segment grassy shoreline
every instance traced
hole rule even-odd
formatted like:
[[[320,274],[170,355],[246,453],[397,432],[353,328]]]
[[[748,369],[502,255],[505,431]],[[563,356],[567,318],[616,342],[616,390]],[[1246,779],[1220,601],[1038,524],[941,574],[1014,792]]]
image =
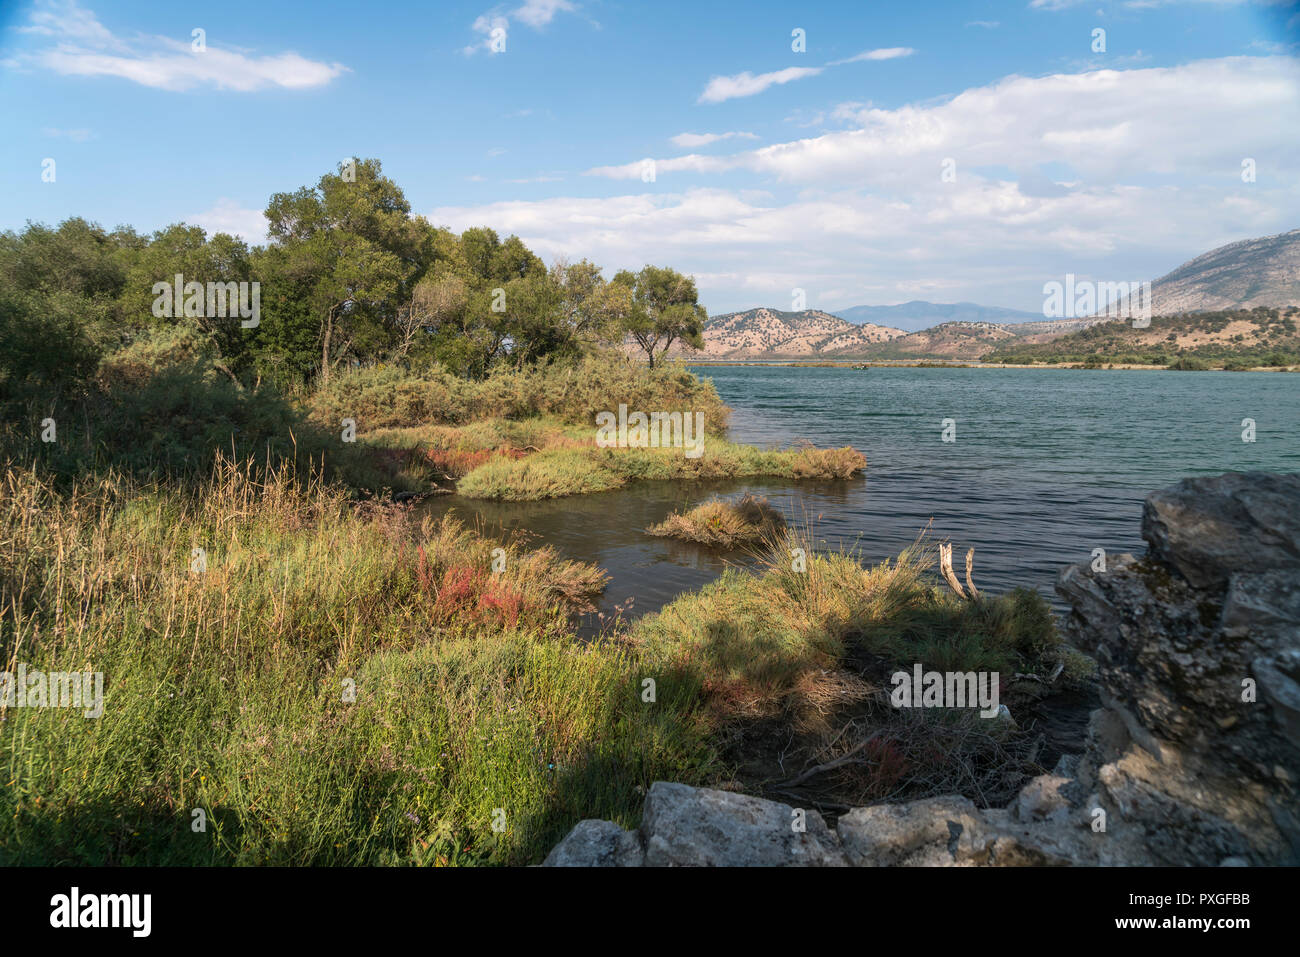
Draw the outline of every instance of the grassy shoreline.
[[[954,734],[951,723],[880,708],[879,665],[1042,672],[1067,659],[1043,599],[1025,590],[975,603],[961,601],[928,576],[930,556],[923,547],[870,569],[848,553],[819,554],[798,533],[775,549],[765,572],[728,572],[714,584],[588,643],[576,639],[568,616],[604,585],[599,569],[484,538],[452,520],[415,522],[410,509],[350,501],[339,487],[219,461],[209,479],[192,491],[119,479],[88,482],[66,493],[26,471],[8,473],[0,550],[7,666],[104,672],[104,714],[95,720],[65,708],[5,708],[0,730],[0,859],[9,864],[533,864],[581,817],[636,823],[643,791],[657,778],[761,791],[773,774],[760,755],[773,723],[796,730],[796,751],[814,754],[845,721],[892,744],[878,763],[826,786],[867,799],[916,793],[918,780],[961,782],[988,754],[939,747]],[[1018,775],[1034,770],[1016,730],[985,725],[980,748],[1022,756]],[[806,546],[806,567],[796,571],[787,556]],[[193,570],[194,547],[205,547],[206,568]],[[204,811],[207,831],[192,830],[195,809]]]
[[[678,366],[648,369],[592,358],[577,366],[501,372],[479,381],[382,367],[344,376],[290,404],[222,381],[185,351],[177,362],[165,349],[114,355],[83,397],[68,401],[71,440],[50,449],[10,440],[0,477],[0,668],[103,674],[103,716],[63,707],[0,708],[0,864],[518,865],[535,863],[582,817],[636,824],[645,791],[655,779],[780,794],[785,760],[814,760],[857,742],[871,760],[803,788],[808,807],[898,799],[942,785],[984,800],[1038,769],[1027,734],[1003,722],[966,727],[970,714],[901,714],[881,702],[889,668],[923,666],[1046,674],[1065,662],[1066,681],[1086,681],[1087,662],[1061,645],[1045,601],[1030,590],[963,602],[935,579],[928,545],[869,569],[854,554],[818,552],[810,529],[772,530],[758,571],[734,571],[638,620],[615,619],[594,641],[578,638],[574,621],[608,582],[602,569],[432,517],[386,499],[385,490],[454,484],[462,494],[518,500],[598,492],[636,479],[740,477],[851,478],[867,464],[854,449],[760,450],[721,439],[728,412],[711,385]],[[703,450],[597,447],[592,412],[624,403],[648,410],[700,410],[708,426]],[[355,424],[355,443],[339,437],[343,419]],[[1022,691],[1009,686],[1003,698],[1019,709]]]

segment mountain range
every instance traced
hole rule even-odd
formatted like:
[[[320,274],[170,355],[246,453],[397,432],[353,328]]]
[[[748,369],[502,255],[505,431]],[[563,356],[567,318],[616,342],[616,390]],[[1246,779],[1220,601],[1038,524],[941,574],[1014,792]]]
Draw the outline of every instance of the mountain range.
[[[701,360],[934,359],[973,359],[1009,345],[1040,344],[1112,320],[1104,312],[1082,318],[1044,319],[1040,314],[967,302],[946,304],[914,301],[892,306],[855,306],[832,313],[820,310],[786,311],[763,307],[714,316],[705,323],[703,352],[674,348],[673,353]],[[1300,304],[1300,228],[1277,235],[1231,243],[1194,258],[1151,283],[1152,313],[1159,315]]]

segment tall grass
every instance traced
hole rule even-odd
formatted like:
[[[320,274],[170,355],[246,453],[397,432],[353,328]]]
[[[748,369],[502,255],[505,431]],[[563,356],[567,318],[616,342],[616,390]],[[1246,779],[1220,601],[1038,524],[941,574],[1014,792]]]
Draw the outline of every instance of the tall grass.
[[[346,490],[281,468],[256,469],[218,458],[209,477],[192,492],[111,475],[62,488],[31,468],[8,467],[0,491],[0,660],[4,667],[104,673],[103,715],[93,719],[67,708],[0,708],[0,863],[199,864],[516,864],[536,862],[579,818],[598,817],[635,825],[645,789],[656,779],[727,785],[727,735],[754,722],[781,718],[800,731],[820,733],[864,690],[847,663],[864,649],[901,663],[1029,670],[1058,651],[1041,599],[1027,592],[965,604],[930,584],[921,552],[866,569],[849,553],[818,554],[796,528],[772,547],[764,573],[731,572],[628,627],[586,644],[574,638],[569,613],[587,606],[606,580],[598,569],[484,537],[452,519],[418,521],[404,508],[349,501]],[[807,551],[803,571],[790,562],[795,547]]]
[[[547,448],[523,458],[493,457],[465,475],[457,485],[458,493],[470,498],[524,501],[594,493],[619,488],[634,480],[711,479],[762,477],[833,480],[853,477],[866,467],[865,457],[852,448],[818,449],[805,447],[783,450],[763,450],[713,437],[705,441],[701,455],[689,459],[680,448],[595,448],[593,435],[588,446]]]
[[[710,752],[693,727],[692,687],[667,681],[659,694],[669,706],[653,713],[641,705],[630,653],[605,641],[585,646],[570,639],[566,615],[604,585],[597,569],[487,541],[450,520],[413,528],[400,510],[368,514],[331,486],[221,463],[199,494],[188,496],[115,478],[63,494],[29,471],[8,471],[0,520],[1,656],[7,666],[105,674],[104,713],[96,720],[69,709],[0,709],[0,859],[7,863],[402,863],[518,862],[535,860],[582,812],[633,821],[640,788],[660,777],[697,777]],[[506,549],[505,569],[490,574],[493,546]],[[191,571],[195,546],[206,549],[206,572]],[[191,830],[195,808],[207,814],[207,831]],[[491,829],[498,807],[504,814],[505,832]]]
[[[648,534],[663,537],[671,537],[719,548],[732,549],[744,544],[759,542],[785,530],[785,521],[780,512],[770,506],[765,498],[746,493],[739,501],[731,502],[720,499],[713,499],[683,513],[672,513],[662,522],[647,529]]]
[[[435,367],[417,372],[393,366],[362,369],[339,375],[304,399],[313,418],[331,428],[344,417],[356,419],[359,431],[438,424],[459,425],[490,418],[517,419],[541,415],[576,424],[592,424],[598,411],[617,411],[620,402],[635,410],[698,411],[704,414],[706,431],[717,433],[726,428],[729,412],[709,380],[696,378],[687,368],[670,362],[652,369],[614,355],[588,356],[576,364],[532,367],[521,370],[499,368],[483,380],[464,380]]]

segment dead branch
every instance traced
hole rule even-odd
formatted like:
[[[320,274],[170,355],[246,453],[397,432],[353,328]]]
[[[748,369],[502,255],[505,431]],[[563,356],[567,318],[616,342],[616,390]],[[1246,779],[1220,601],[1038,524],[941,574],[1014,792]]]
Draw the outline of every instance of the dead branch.
[[[971,599],[978,599],[980,595],[973,582],[973,562],[974,550],[973,547],[968,550],[966,557],[966,569],[965,580]]]
[[[965,593],[953,570],[952,563],[952,544],[942,543],[939,547],[941,573],[947,583],[960,598],[966,598]]]

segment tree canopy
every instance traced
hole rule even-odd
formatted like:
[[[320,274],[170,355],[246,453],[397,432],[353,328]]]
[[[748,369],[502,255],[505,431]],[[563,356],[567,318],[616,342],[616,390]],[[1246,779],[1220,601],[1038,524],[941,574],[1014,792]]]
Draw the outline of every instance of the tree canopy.
[[[0,322],[10,346],[0,350],[0,390],[41,374],[56,377],[152,333],[183,325],[203,339],[221,370],[238,383],[271,382],[283,387],[327,380],[342,365],[437,363],[457,375],[479,379],[501,364],[513,367],[572,358],[603,345],[639,347],[652,367],[676,341],[699,347],[704,318],[693,279],[671,269],[651,266],[607,280],[591,261],[544,263],[521,239],[478,226],[457,234],[412,213],[408,199],[375,158],[344,163],[310,186],[271,195],[265,210],[269,243],[253,247],[233,236],[178,222],[147,236],[125,227],[110,232],[82,219],[69,219],[55,229],[38,223],[0,235]],[[219,314],[155,313],[154,285],[179,277],[201,285],[258,283],[260,319],[250,328]]]

